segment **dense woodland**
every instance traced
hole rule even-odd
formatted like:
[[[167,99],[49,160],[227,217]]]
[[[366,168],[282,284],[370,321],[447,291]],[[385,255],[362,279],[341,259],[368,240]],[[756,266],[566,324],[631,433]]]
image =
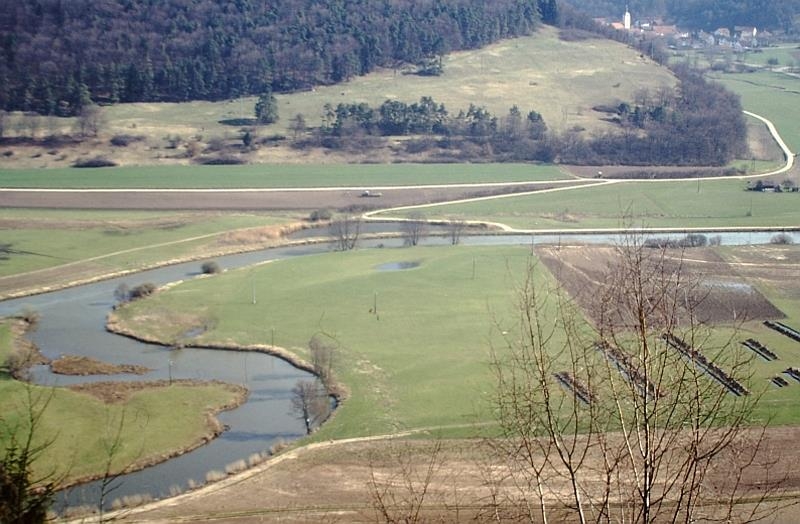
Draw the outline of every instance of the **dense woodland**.
[[[337,82],[383,67],[425,63],[453,50],[477,48],[506,37],[532,33],[541,19],[555,19],[556,0],[394,0],[386,3],[367,0],[284,0],[280,1],[232,0],[0,0],[0,109],[34,111],[44,114],[75,115],[89,102],[214,100],[273,91],[292,91]]]

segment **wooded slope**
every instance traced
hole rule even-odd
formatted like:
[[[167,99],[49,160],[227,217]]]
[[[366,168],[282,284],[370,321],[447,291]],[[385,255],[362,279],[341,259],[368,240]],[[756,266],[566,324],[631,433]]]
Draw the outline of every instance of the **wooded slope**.
[[[540,13],[555,9],[555,0],[394,0],[388,3],[365,0],[285,0],[274,2],[247,0],[2,0],[0,12],[0,108],[64,115],[75,114],[91,100],[113,102],[209,99],[221,99],[271,90],[285,91],[338,82],[383,66],[424,62],[453,50],[476,48],[505,37],[531,33],[540,21]]]

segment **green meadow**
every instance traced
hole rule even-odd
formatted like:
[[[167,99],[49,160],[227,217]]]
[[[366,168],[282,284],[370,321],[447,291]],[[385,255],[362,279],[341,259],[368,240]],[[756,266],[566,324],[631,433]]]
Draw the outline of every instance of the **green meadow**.
[[[274,329],[275,344],[307,359],[306,343],[315,333],[332,335],[339,345],[335,359],[335,373],[351,393],[332,420],[323,426],[316,438],[323,439],[370,435],[417,428],[436,428],[447,435],[475,435],[475,426],[492,423],[484,401],[494,386],[489,368],[491,350],[504,351],[503,331],[510,340],[516,340],[518,313],[515,308],[515,293],[525,275],[531,249],[522,247],[471,248],[459,246],[372,250],[327,254],[280,261],[185,283],[117,311],[124,325],[144,335],[170,340],[187,328],[177,321],[182,318],[215,326],[192,343],[235,342],[244,344],[269,343]],[[765,386],[775,367],[800,360],[800,343],[783,351],[781,364],[754,363],[756,390],[766,390],[763,416],[777,414],[781,423],[797,422],[800,414],[790,408],[800,399],[800,387],[772,390]],[[782,348],[792,343],[777,339],[756,321],[745,326],[746,331]],[[542,266],[535,271],[536,288],[543,290],[555,282]],[[401,271],[382,271],[382,265],[399,262],[415,263],[419,266]],[[795,296],[788,311],[790,324],[800,319]],[[261,299],[254,305],[251,301],[252,286]],[[729,336],[729,328],[722,327],[717,337]],[[545,314],[555,319],[552,307]]]
[[[99,273],[140,268],[166,260],[195,256],[224,247],[224,234],[232,230],[281,224],[300,217],[286,214],[170,212],[68,210],[34,210],[5,208],[0,211],[0,232],[3,244],[10,244],[12,251],[5,260],[0,260],[0,277],[55,267],[78,262],[91,262]]]
[[[639,227],[667,227],[704,228],[729,227],[800,226],[800,193],[765,193],[745,191],[746,182],[741,180],[707,180],[699,181],[627,182],[566,190],[418,209],[430,218],[459,218],[500,222],[519,229],[561,229]],[[386,216],[396,214],[388,211]]]
[[[714,79],[741,97],[742,104],[745,109],[765,117],[773,122],[784,140],[792,151],[796,153],[800,150],[800,78],[794,77],[780,73],[766,72],[714,75]]]
[[[43,188],[66,189],[84,188],[109,189],[142,188],[153,189],[195,189],[276,188],[392,186],[409,185],[532,181],[569,178],[557,166],[521,164],[388,164],[288,165],[260,164],[236,166],[159,166],[86,169],[63,168],[59,169],[14,169],[0,170],[0,187],[13,188]]]
[[[145,389],[133,393],[126,401],[106,403],[96,397],[62,388],[52,388],[25,384],[10,377],[6,369],[0,368],[0,443],[4,448],[8,441],[8,432],[16,430],[17,437],[22,439],[28,426],[26,422],[32,407],[34,413],[42,413],[34,437],[34,446],[52,441],[33,465],[34,477],[51,475],[63,484],[88,476],[102,475],[109,457],[104,451],[106,444],[111,444],[121,426],[119,434],[121,445],[112,462],[112,471],[119,471],[136,462],[144,462],[195,445],[210,432],[205,414],[234,401],[236,394],[220,385],[191,386],[176,384],[166,387]],[[13,339],[10,319],[0,322],[0,362],[4,362],[12,350]]]

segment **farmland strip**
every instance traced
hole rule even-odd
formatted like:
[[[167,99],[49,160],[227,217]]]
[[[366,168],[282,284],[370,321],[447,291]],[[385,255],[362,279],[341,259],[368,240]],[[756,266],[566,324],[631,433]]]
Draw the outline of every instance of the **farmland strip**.
[[[764,325],[794,340],[800,342],[800,332],[793,328],[787,325],[780,322],[765,320]]]
[[[631,362],[631,357],[619,349],[605,342],[599,342],[594,345],[608,360],[615,364],[622,375],[636,387],[642,396],[648,394],[653,397],[660,396],[664,395],[653,383],[646,379],[645,375]]]
[[[750,338],[740,343],[759,355],[767,361],[778,360],[778,356],[770,350],[765,346],[755,339]]]
[[[790,367],[783,371],[784,374],[786,374],[797,381],[800,382],[800,371],[796,368]]]
[[[670,333],[666,333],[661,336],[669,345],[691,360],[695,364],[727,388],[734,394],[738,396],[749,395],[749,391],[741,384],[736,380],[728,375],[725,371],[704,356],[700,351],[693,348],[681,339]]]
[[[586,386],[570,373],[566,371],[562,371],[554,374],[556,378],[565,388],[569,390],[581,401],[587,405],[594,401],[594,397],[593,395]]]
[[[782,377],[778,375],[776,375],[770,379],[772,383],[778,387],[785,387],[789,385],[789,383]]]

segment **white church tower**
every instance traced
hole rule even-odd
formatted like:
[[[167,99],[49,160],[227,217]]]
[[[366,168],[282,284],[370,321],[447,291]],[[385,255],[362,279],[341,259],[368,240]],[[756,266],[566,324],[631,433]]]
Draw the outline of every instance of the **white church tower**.
[[[626,9],[623,20],[623,25],[625,30],[630,30],[631,28],[631,15],[628,9],[628,7],[626,4]]]

